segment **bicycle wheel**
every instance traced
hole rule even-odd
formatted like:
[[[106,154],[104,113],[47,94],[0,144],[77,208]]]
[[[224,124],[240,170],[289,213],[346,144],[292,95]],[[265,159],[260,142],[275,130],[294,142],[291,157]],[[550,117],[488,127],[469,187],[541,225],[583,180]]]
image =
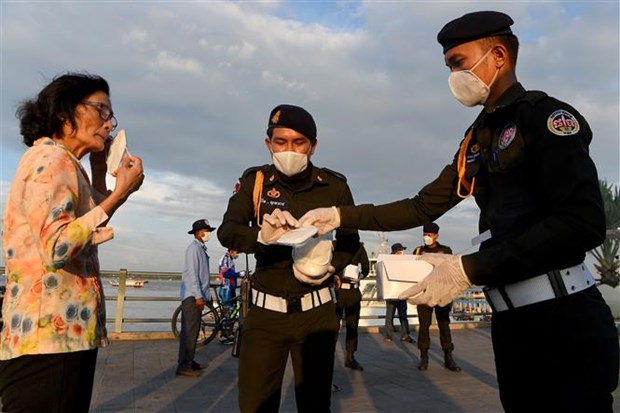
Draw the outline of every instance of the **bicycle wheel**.
[[[208,344],[215,336],[220,324],[220,318],[218,310],[212,305],[206,305],[201,316],[201,322],[199,335],[197,341],[200,344]],[[173,334],[177,340],[180,336],[182,319],[182,308],[180,304],[175,310],[172,317],[171,324]]]
[[[204,345],[208,344],[216,337],[217,333],[221,327],[219,307],[216,308],[211,305],[205,307],[201,319],[200,333],[198,338],[198,342]]]

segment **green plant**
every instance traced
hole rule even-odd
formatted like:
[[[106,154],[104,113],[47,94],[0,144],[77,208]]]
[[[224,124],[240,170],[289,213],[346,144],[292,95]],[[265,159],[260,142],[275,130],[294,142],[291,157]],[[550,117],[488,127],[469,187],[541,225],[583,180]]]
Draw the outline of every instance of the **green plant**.
[[[600,276],[599,283],[609,285],[615,288],[620,282],[620,258],[619,254],[620,246],[620,188],[608,183],[601,179],[599,183],[604,204],[606,220],[607,236],[602,245],[589,252],[598,261],[594,265]]]

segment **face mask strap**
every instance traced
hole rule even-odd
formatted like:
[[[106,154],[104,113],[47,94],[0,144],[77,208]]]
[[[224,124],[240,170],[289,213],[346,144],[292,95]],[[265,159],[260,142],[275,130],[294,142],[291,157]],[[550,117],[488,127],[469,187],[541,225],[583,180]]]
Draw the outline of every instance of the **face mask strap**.
[[[466,153],[470,142],[472,138],[472,129],[469,129],[466,136],[461,145],[459,151],[457,159],[458,182],[457,183],[457,195],[461,198],[465,199],[473,195],[475,183],[475,177],[472,178],[471,183],[467,181],[465,176],[466,172]],[[468,193],[464,194],[461,192],[461,188],[464,188]]]

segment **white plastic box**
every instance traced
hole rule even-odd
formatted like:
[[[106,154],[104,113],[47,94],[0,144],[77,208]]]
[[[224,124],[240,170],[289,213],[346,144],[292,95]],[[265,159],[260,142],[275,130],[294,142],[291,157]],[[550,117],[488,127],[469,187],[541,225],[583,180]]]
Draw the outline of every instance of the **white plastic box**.
[[[380,299],[397,299],[400,293],[424,279],[433,269],[433,265],[419,259],[421,255],[414,255],[379,254],[377,258],[376,270],[377,296]]]

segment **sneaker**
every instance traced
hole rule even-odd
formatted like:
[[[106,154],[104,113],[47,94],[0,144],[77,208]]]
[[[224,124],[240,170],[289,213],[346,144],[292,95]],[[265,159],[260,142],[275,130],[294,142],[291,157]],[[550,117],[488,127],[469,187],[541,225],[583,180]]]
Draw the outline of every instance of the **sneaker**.
[[[385,337],[384,340],[384,342],[389,343],[393,342],[392,341],[392,338],[390,337]]]
[[[221,336],[218,340],[220,344],[229,345],[230,345],[234,344],[235,340],[224,336],[222,338]]]
[[[354,370],[363,371],[364,369],[362,365],[354,358],[353,359],[345,361],[345,367],[350,368]]]
[[[405,336],[402,336],[400,340],[404,342],[415,343],[415,339],[409,335]]]

